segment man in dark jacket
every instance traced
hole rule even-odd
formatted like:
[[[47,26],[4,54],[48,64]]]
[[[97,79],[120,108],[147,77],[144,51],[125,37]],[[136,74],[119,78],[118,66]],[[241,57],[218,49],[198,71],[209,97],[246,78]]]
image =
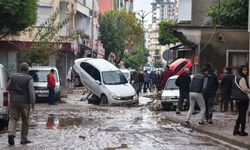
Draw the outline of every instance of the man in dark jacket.
[[[16,123],[18,122],[19,118],[20,116],[22,120],[21,135],[21,140],[20,144],[26,144],[32,142],[27,139],[29,125],[30,105],[33,113],[35,106],[35,95],[33,81],[32,77],[28,74],[28,69],[29,67],[27,63],[22,63],[20,66],[20,73],[13,74],[10,79],[8,83],[7,89],[10,93],[10,116],[8,130],[8,142],[11,146],[15,144],[14,139],[16,135]]]
[[[182,108],[184,99],[186,99],[187,103],[189,103],[189,88],[191,80],[189,73],[189,69],[187,68],[185,68],[182,74],[177,78],[175,83],[179,88],[179,97],[178,104],[176,110],[176,114],[181,114],[180,111]]]
[[[218,79],[216,75],[213,71],[212,69],[212,65],[210,64],[204,64],[203,67],[203,69],[207,71],[208,73],[206,76],[208,80],[207,82],[207,86],[204,88],[203,95],[205,100],[206,106],[206,119],[209,124],[213,124],[212,118],[213,116],[214,105],[214,101],[218,87]]]
[[[226,67],[225,69],[226,71],[223,78],[222,79],[220,86],[221,90],[221,93],[223,93],[223,100],[224,110],[225,112],[228,111],[228,106],[230,101],[231,111],[233,111],[233,102],[230,97],[232,88],[232,83],[234,78],[234,74],[233,76],[232,71],[230,67]]]

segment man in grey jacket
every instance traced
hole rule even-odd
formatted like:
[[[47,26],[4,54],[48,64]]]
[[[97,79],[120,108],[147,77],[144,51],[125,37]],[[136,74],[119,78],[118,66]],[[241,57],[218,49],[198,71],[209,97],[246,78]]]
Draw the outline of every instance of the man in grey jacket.
[[[28,71],[29,65],[26,63],[22,63],[20,66],[20,73],[13,74],[10,79],[8,83],[7,89],[10,93],[10,114],[8,130],[8,141],[9,145],[13,145],[15,144],[14,139],[16,135],[16,124],[19,119],[20,116],[22,121],[21,134],[21,139],[20,144],[26,144],[31,142],[31,141],[27,139],[28,131],[29,127],[29,123],[30,108],[31,106],[33,112],[35,108],[35,95],[33,81],[32,76],[28,75]]]

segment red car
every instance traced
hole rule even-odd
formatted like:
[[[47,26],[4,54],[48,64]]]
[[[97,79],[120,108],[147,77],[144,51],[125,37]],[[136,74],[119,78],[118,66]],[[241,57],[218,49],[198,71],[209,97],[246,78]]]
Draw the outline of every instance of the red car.
[[[178,59],[169,65],[171,71],[172,70],[174,71],[172,72],[176,75],[181,75],[183,71],[183,69],[187,68],[191,69],[192,67],[192,61],[188,59],[184,58],[179,58],[181,59]]]

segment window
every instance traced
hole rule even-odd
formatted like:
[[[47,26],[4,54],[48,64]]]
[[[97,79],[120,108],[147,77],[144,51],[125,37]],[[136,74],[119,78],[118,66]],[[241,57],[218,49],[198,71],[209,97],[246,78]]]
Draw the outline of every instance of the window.
[[[91,65],[85,62],[82,62],[80,65],[82,69],[88,73],[94,80],[97,80],[101,82],[101,79],[99,70],[97,69]]]
[[[36,82],[47,82],[47,75],[49,74],[50,70],[30,70],[29,73],[32,77],[35,83]],[[56,81],[58,81],[58,77],[56,71],[54,75]]]
[[[41,26],[41,24],[43,24],[51,15],[52,11],[52,7],[50,6],[38,6],[38,8],[37,15],[38,15],[37,19],[36,26]]]
[[[117,70],[118,71],[107,71],[102,73],[104,85],[105,84],[111,85],[124,84],[128,82],[126,78],[124,76],[121,71]]]
[[[175,83],[176,79],[169,79],[166,84],[164,89],[167,90],[169,90],[178,89],[178,88]]]
[[[183,62],[177,66],[174,71],[174,74],[177,74],[182,68],[183,70],[183,68],[187,63],[188,62]]]

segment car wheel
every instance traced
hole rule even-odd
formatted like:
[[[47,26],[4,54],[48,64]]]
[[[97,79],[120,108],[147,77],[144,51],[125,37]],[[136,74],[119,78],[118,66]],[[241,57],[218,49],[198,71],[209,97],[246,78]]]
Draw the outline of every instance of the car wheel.
[[[88,99],[88,103],[91,104],[99,105],[101,101],[99,97],[96,95],[94,94]]]
[[[102,94],[101,99],[100,105],[108,105],[108,100],[106,96],[107,95],[103,95]]]

